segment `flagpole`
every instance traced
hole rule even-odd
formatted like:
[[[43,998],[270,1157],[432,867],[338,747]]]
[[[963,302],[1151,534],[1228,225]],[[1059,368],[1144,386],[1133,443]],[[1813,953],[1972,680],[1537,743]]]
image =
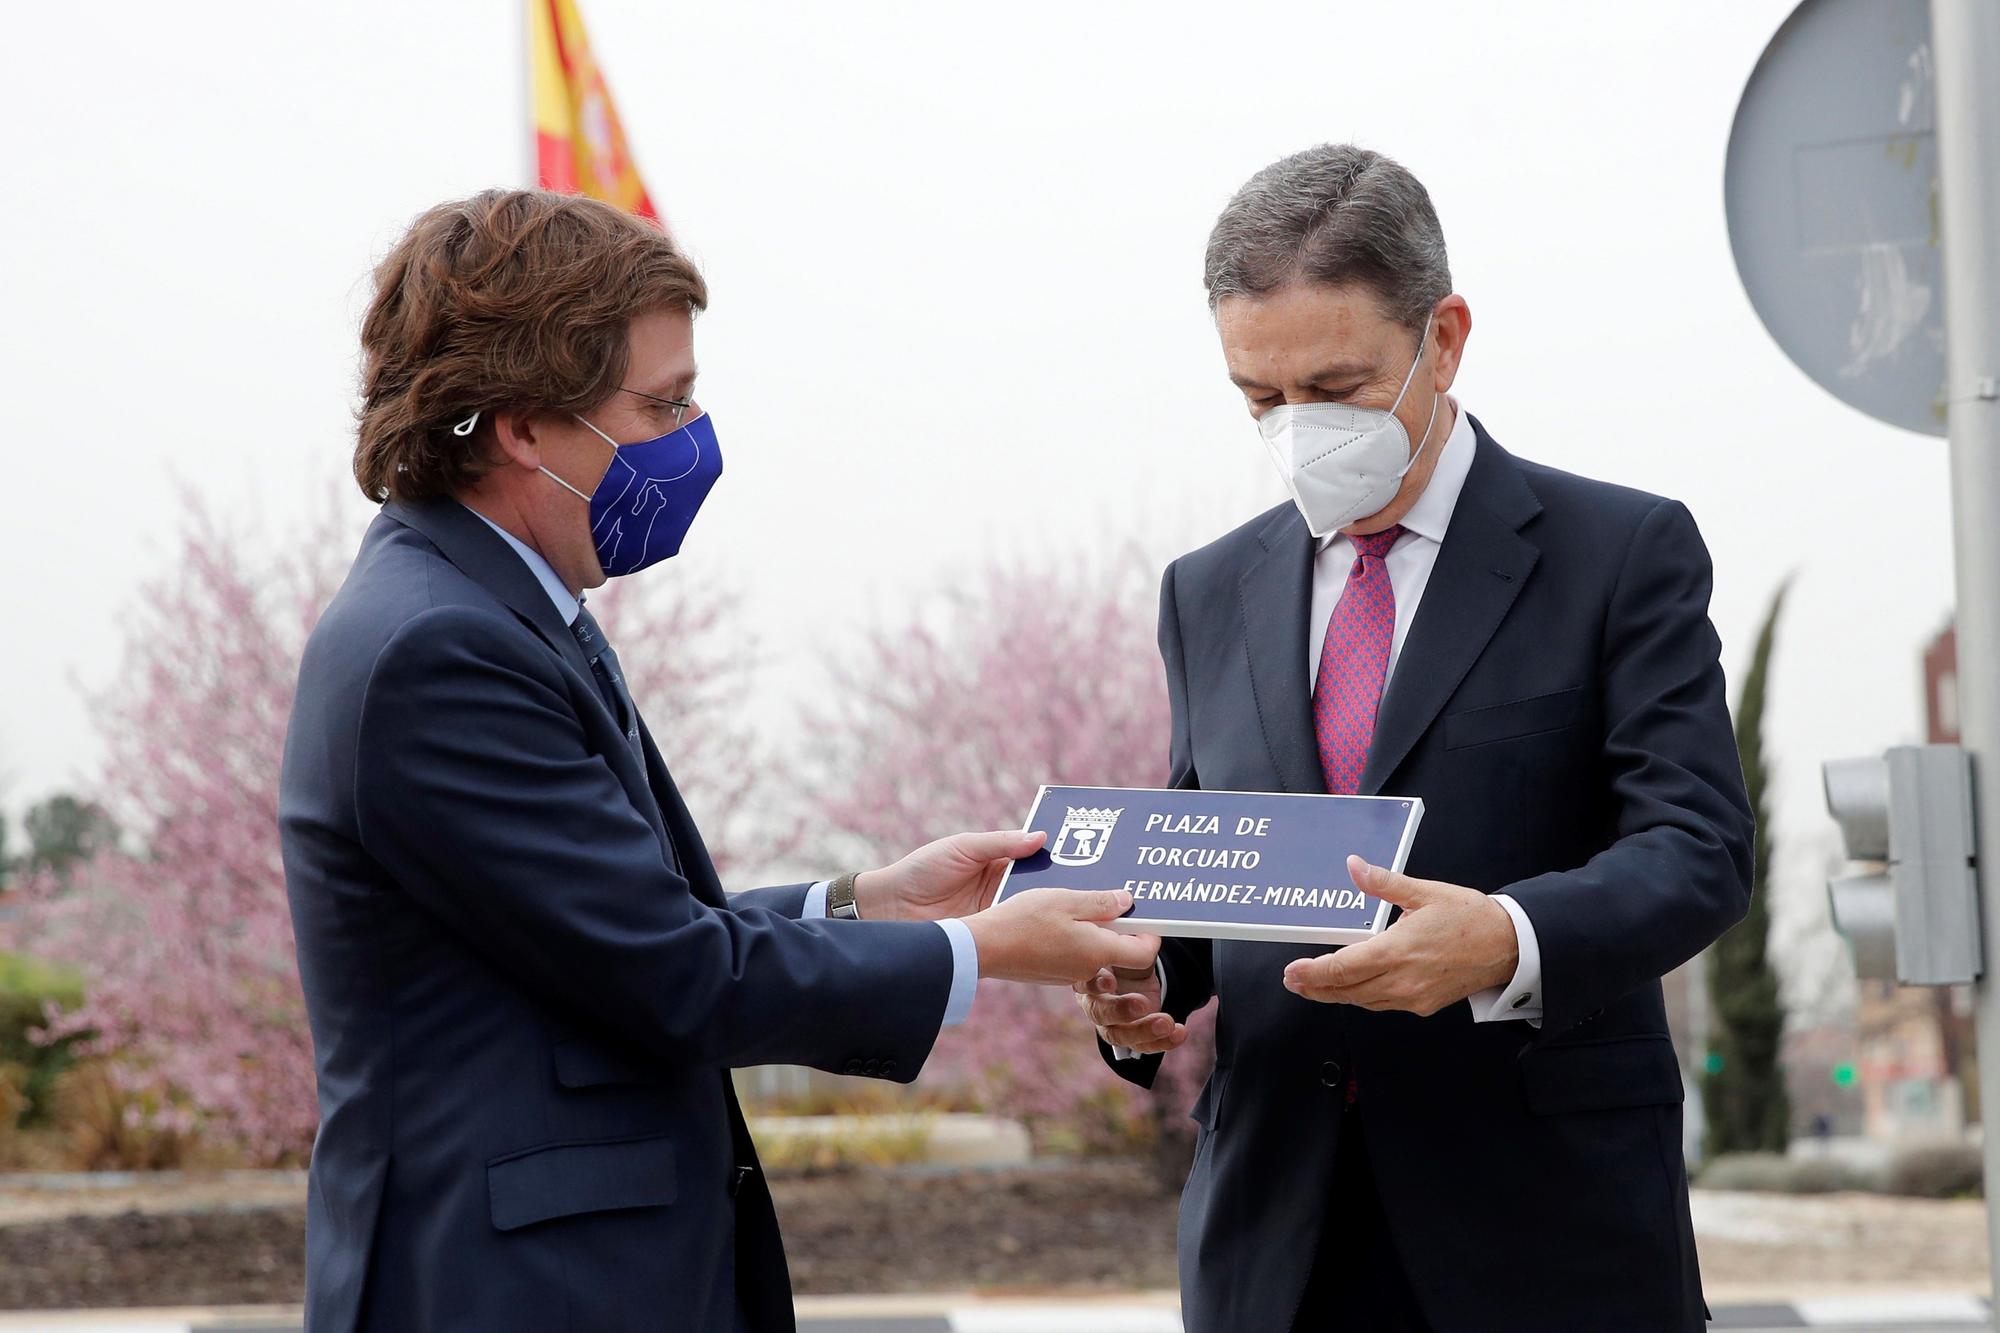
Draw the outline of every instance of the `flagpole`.
[[[532,38],[532,6],[546,0],[522,0],[517,9],[516,44],[516,85],[518,101],[518,116],[516,127],[518,151],[522,154],[521,179],[524,188],[533,189],[539,186],[539,161],[534,104]]]

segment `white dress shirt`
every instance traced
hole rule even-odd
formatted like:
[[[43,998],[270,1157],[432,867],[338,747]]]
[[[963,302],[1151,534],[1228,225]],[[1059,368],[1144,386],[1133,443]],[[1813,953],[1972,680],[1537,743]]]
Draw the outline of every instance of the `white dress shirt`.
[[[1396,617],[1384,690],[1396,672],[1403,644],[1419,607],[1476,451],[1477,441],[1466,414],[1453,399],[1454,424],[1438,458],[1431,479],[1401,523],[1405,531],[1384,559],[1395,599]],[[1507,986],[1480,991],[1467,998],[1476,1022],[1521,1018],[1539,1027],[1542,1018],[1540,950],[1532,923],[1510,894],[1491,895],[1513,920],[1519,951],[1518,967]],[[1345,535],[1336,534],[1320,539],[1314,565],[1308,640],[1308,681],[1316,680],[1328,624],[1344,590],[1355,556],[1355,546]]]
[[[953,975],[942,1025],[948,1027],[963,1023],[968,1016],[977,992],[978,962],[976,943],[964,921],[954,919],[937,922],[950,942],[953,959]],[[465,506],[515,550],[549,596],[566,624],[573,626],[581,613],[584,598],[572,592],[543,555],[477,511]],[[831,881],[822,881],[809,888],[800,919],[823,919],[826,915],[826,897]]]
[[[1429,482],[1401,523],[1405,531],[1384,559],[1396,602],[1396,617],[1384,690],[1394,675],[1405,639],[1422,599],[1478,444],[1464,411],[1452,400],[1455,418]],[[1492,894],[1514,924],[1519,954],[1517,969],[1507,986],[1483,990],[1467,997],[1475,1022],[1520,1019],[1539,1027],[1543,1016],[1539,947],[1532,923],[1510,894]],[[1320,539],[1313,570],[1308,641],[1307,680],[1316,681],[1328,624],[1346,586],[1355,555],[1354,543],[1339,533]],[[1112,1047],[1115,1058],[1134,1058],[1137,1053],[1122,1047]],[[1164,969],[1157,969],[1165,1005]]]
[[[464,506],[503,539],[517,554],[536,577],[567,625],[573,626],[580,615],[584,598],[572,592],[542,554],[531,547],[478,511]]]

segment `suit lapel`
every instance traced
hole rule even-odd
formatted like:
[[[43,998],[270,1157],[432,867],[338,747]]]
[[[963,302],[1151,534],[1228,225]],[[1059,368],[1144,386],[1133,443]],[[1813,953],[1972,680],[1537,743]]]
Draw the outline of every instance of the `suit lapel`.
[[[433,543],[451,563],[483,586],[527,624],[579,674],[594,698],[598,697],[595,677],[587,657],[547,592],[517,553],[476,515],[454,500],[390,503],[383,505],[384,516],[416,530]],[[636,809],[651,824],[677,869],[682,866],[685,848],[699,849],[700,837],[641,718],[644,757],[635,785],[626,768],[614,759],[611,764]],[[706,875],[688,874],[697,896],[717,907],[724,903],[711,868]],[[707,868],[705,852],[698,859]]]
[[[1420,604],[1381,705],[1359,792],[1377,795],[1462,682],[1513,605],[1538,560],[1539,549],[1518,532],[1541,508],[1515,462],[1473,421],[1477,449]]]
[[[677,870],[689,884],[696,897],[713,907],[727,907],[727,897],[715,872],[697,828],[642,716],[640,723],[642,746],[650,792],[664,822],[664,838]]]
[[[1281,790],[1302,793],[1325,792],[1312,717],[1311,689],[1306,666],[1314,551],[1312,537],[1297,510],[1288,504],[1257,536],[1265,550],[1240,579],[1239,594],[1257,722],[1274,765]]]
[[[519,556],[486,522],[453,499],[410,502],[390,501],[383,505],[383,515],[416,530],[433,543],[455,566],[482,585],[530,627],[589,682],[595,680],[587,658],[543,586]]]

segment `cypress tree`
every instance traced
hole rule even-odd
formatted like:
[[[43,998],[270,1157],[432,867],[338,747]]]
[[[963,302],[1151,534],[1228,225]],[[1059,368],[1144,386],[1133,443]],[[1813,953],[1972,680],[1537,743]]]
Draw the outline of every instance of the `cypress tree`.
[[[1748,915],[1709,949],[1707,970],[1711,1019],[1710,1046],[1702,1088],[1707,1129],[1707,1155],[1753,1151],[1783,1152],[1789,1139],[1790,1108],[1781,1056],[1784,1013],[1778,978],[1768,958],[1770,865],[1772,840],[1768,793],[1770,774],[1763,747],[1762,727],[1776,627],[1789,581],[1773,594],[1734,713],[1735,737],[1755,822],[1752,892]]]

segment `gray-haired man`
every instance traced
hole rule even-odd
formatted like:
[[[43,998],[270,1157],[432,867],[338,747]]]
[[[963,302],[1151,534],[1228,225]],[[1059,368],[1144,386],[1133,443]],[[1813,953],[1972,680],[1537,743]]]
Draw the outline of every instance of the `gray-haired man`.
[[[1681,1089],[1658,979],[1721,934],[1747,910],[1752,834],[1707,607],[1711,564],[1691,516],[1678,503],[1517,460],[1448,396],[1472,328],[1467,301],[1452,291],[1442,233],[1423,185],[1389,158],[1344,144],[1308,150],[1259,171],[1223,210],[1207,246],[1206,281],[1228,369],[1294,498],[1170,566],[1163,587],[1159,638],[1172,702],[1172,780],[1190,788],[1415,794],[1428,810],[1405,876],[1350,861],[1355,882],[1403,909],[1382,937],[1335,952],[1225,941],[1169,940],[1156,972],[1102,976],[1078,988],[1118,1073],[1145,1085],[1193,1010],[1218,997],[1217,1068],[1194,1109],[1201,1128],[1179,1222],[1181,1279],[1189,1333],[1295,1329],[1459,1333],[1698,1330],[1705,1321],[1679,1146]]]

